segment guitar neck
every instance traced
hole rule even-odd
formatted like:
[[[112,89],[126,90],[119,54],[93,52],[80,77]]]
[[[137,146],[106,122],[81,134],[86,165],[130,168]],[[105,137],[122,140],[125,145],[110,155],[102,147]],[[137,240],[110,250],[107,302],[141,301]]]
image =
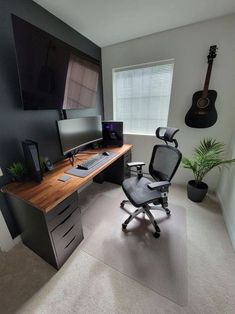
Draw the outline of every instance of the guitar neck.
[[[208,63],[207,74],[206,72],[206,77],[203,90],[202,98],[207,98],[209,87],[210,80],[212,69],[213,63],[213,59]]]

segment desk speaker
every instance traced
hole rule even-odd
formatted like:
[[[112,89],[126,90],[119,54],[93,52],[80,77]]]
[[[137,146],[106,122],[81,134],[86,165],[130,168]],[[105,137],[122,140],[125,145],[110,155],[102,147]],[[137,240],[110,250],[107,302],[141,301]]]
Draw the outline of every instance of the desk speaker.
[[[47,171],[52,171],[54,168],[52,161],[47,157],[45,157],[43,161],[44,163],[44,165]]]
[[[109,146],[120,146],[120,148],[123,144],[123,122],[121,121],[103,121],[102,124],[103,145],[104,147]]]

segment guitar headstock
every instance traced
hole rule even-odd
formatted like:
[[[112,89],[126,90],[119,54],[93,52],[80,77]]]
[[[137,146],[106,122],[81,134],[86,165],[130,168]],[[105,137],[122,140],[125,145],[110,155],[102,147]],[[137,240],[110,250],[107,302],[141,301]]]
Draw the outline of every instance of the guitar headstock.
[[[212,62],[214,58],[216,58],[217,53],[216,55],[216,53],[218,49],[217,45],[212,45],[214,46],[210,46],[209,53],[207,57],[208,61],[208,63]]]

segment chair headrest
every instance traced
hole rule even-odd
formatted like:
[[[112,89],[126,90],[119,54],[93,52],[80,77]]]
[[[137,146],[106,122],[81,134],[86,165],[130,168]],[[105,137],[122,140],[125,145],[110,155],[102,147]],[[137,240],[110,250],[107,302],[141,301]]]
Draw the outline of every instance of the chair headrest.
[[[166,142],[166,145],[169,142],[174,142],[176,147],[178,146],[176,139],[174,139],[175,134],[180,130],[178,128],[166,127],[160,127],[156,129],[156,137]]]

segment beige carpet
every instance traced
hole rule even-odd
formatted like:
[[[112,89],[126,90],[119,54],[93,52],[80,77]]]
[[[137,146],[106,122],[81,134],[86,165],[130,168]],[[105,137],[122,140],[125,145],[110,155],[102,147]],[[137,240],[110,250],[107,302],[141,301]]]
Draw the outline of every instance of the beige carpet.
[[[82,219],[88,235],[81,245],[82,250],[91,255],[124,274],[132,278],[147,287],[181,305],[187,304],[187,260],[186,239],[187,235],[186,230],[186,212],[183,207],[171,205],[169,206],[172,210],[172,215],[169,219],[162,210],[156,210],[152,211],[156,217],[162,231],[159,239],[154,238],[152,234],[154,230],[147,217],[140,215],[129,224],[125,233],[121,229],[121,225],[128,216],[130,212],[136,209],[131,205],[125,205],[125,210],[120,209],[119,205],[124,196],[121,190],[115,195],[101,195],[93,200],[83,213]]]
[[[0,314],[16,313],[20,307],[36,294],[40,288],[44,286],[56,273],[56,270],[33,252],[22,244],[20,244],[7,253],[0,253]]]
[[[170,191],[170,203],[185,207],[187,214],[187,245],[188,265],[187,269],[188,285],[188,304],[182,307],[141,284],[88,254],[78,247],[60,271],[56,272],[53,268],[22,244],[18,245],[8,253],[0,254],[0,314],[7,314],[96,314],[214,314],[235,314],[235,254],[227,233],[219,205],[214,198],[208,195],[203,203],[193,203],[187,199],[185,187],[178,186],[173,184]],[[107,183],[100,185],[94,183],[79,195],[80,203],[84,212],[100,195],[117,197],[120,192],[120,187]],[[162,223],[162,235],[166,229]],[[89,230],[84,229],[89,235]]]

